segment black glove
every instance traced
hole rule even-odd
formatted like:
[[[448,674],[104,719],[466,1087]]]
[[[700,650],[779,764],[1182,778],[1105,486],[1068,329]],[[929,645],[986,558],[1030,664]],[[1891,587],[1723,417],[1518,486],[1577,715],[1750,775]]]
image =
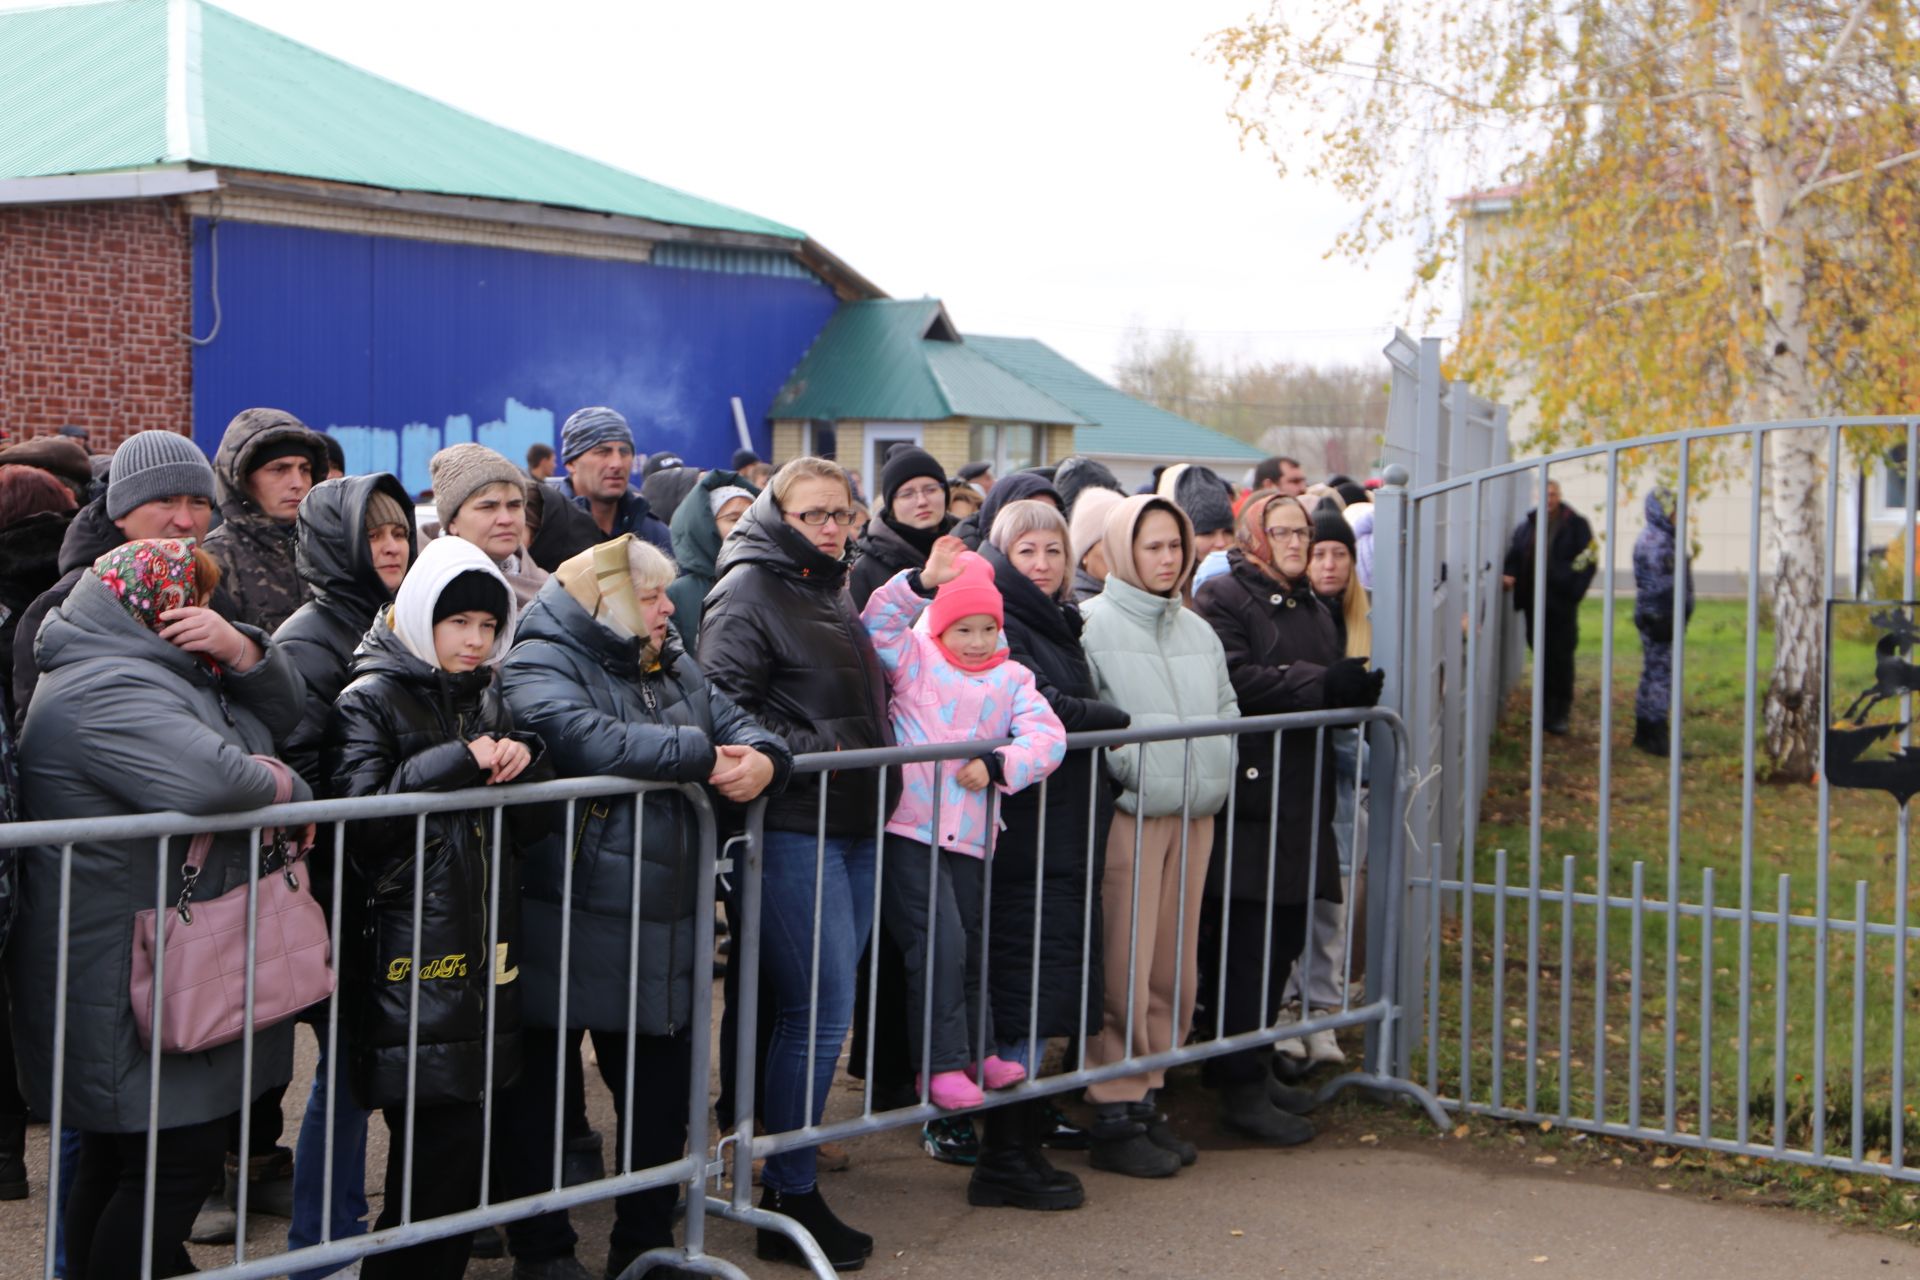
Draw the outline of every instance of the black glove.
[[[1340,659],[1326,668],[1323,687],[1324,706],[1328,709],[1359,707],[1371,707],[1377,704],[1384,684],[1384,671],[1369,671],[1365,659],[1354,657]]]

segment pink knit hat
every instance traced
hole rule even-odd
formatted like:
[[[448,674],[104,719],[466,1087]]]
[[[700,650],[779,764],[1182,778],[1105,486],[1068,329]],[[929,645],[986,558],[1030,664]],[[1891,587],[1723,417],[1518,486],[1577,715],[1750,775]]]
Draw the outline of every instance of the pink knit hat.
[[[1003,601],[995,582],[992,566],[976,552],[967,551],[957,557],[958,576],[940,586],[928,611],[928,632],[936,639],[957,622],[967,617],[982,614],[990,615],[997,625],[1004,625]]]

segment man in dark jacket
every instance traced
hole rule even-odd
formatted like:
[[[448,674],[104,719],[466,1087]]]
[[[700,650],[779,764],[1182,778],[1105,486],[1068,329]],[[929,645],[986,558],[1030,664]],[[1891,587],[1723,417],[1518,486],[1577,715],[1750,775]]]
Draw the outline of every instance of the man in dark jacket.
[[[39,676],[34,640],[48,611],[63,603],[86,569],[100,556],[128,541],[159,538],[206,538],[215,499],[215,476],[206,458],[188,436],[155,429],[130,436],[114,454],[107,494],[78,511],[64,533],[56,563],[61,577],[24,609],[14,635],[13,707],[16,723],[23,723]],[[244,621],[224,582],[208,605],[230,621]]]
[[[1649,493],[1645,503],[1646,526],[1636,540],[1633,555],[1635,590],[1634,624],[1640,635],[1643,654],[1643,672],[1636,692],[1634,745],[1655,756],[1668,757],[1671,748],[1670,727],[1674,645],[1691,617],[1695,602],[1690,559],[1678,556],[1675,520],[1675,495],[1662,486]],[[1674,593],[1676,573],[1684,575],[1684,611],[1676,625]]]
[[[600,1073],[614,1097],[623,1135],[631,1125],[633,1168],[669,1163],[684,1154],[691,1048],[694,985],[698,921],[711,918],[710,878],[703,882],[696,816],[684,796],[664,789],[645,794],[642,839],[636,862],[634,797],[579,801],[573,826],[528,848],[523,883],[522,991],[526,1058],[533,1064],[501,1109],[503,1195],[530,1195],[551,1188],[555,1060],[560,1044],[562,971],[567,974],[564,1022],[570,1044],[590,1030]],[[710,783],[731,802],[749,802],[764,786],[783,787],[792,759],[785,745],[709,684],[670,628],[673,563],[649,544],[627,535],[563,563],[528,610],[503,671],[504,696],[517,724],[552,744],[552,761],[561,777],[611,775],[662,783]],[[675,1189],[671,1186],[619,1196],[605,1274],[614,1278],[648,1249],[671,1246]],[[518,1275],[574,1275],[575,1232],[562,1210],[512,1223],[507,1229]],[[636,1114],[626,1114],[629,1064]],[[571,908],[562,887],[572,866]],[[570,925],[569,950],[561,949],[562,929]]]
[[[237,414],[228,426],[213,462],[223,523],[205,539],[205,548],[221,566],[222,582],[240,608],[241,620],[272,633],[308,599],[307,587],[298,574],[295,553],[299,505],[315,482],[325,477],[330,465],[323,439],[288,412],[267,408],[252,408]]]
[[[1550,481],[1546,487],[1547,548],[1544,625],[1545,647],[1539,661],[1543,692],[1545,732],[1561,735],[1568,732],[1574,682],[1574,658],[1578,643],[1578,608],[1590,586],[1597,567],[1598,552],[1588,520],[1562,501],[1560,484]],[[1503,588],[1513,592],[1516,607],[1524,614],[1527,645],[1532,649],[1535,633],[1536,532],[1538,509],[1530,510],[1514,531],[1504,564]]]
[[[591,515],[607,540],[632,532],[672,555],[670,528],[652,514],[648,500],[630,484],[635,450],[634,436],[626,419],[616,411],[601,405],[579,409],[563,424],[561,458],[568,471],[567,477],[550,482],[555,489]]]
[[[854,606],[860,610],[879,586],[902,570],[923,568],[935,540],[952,531],[957,523],[947,512],[948,477],[934,456],[917,446],[900,446],[891,451],[881,473],[881,508],[860,541],[861,553],[849,576]]]

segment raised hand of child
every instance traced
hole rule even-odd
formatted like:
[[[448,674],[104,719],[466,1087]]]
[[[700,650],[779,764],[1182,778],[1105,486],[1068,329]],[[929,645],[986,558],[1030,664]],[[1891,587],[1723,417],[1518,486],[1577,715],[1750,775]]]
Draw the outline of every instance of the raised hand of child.
[[[985,763],[976,759],[969,762],[956,773],[956,780],[966,790],[976,792],[986,789],[991,783],[991,775]]]
[[[927,588],[936,588],[958,576],[958,557],[967,551],[966,543],[948,534],[936,540],[929,554],[926,564],[920,571],[920,582]]]

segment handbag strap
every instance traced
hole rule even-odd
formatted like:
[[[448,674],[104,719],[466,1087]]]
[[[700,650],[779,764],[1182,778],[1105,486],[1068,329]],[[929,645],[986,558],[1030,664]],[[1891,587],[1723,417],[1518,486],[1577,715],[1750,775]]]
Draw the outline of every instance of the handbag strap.
[[[203,832],[192,837],[183,867],[183,888],[177,907],[184,910],[190,902],[195,885],[211,849],[214,836]],[[280,805],[290,802],[293,791],[293,777],[291,768],[274,756],[254,754],[251,759],[267,768],[274,780],[274,793],[271,804]],[[261,829],[262,840],[282,849],[288,867],[299,861],[311,848],[311,841],[286,842],[284,836],[284,828],[276,826]]]

